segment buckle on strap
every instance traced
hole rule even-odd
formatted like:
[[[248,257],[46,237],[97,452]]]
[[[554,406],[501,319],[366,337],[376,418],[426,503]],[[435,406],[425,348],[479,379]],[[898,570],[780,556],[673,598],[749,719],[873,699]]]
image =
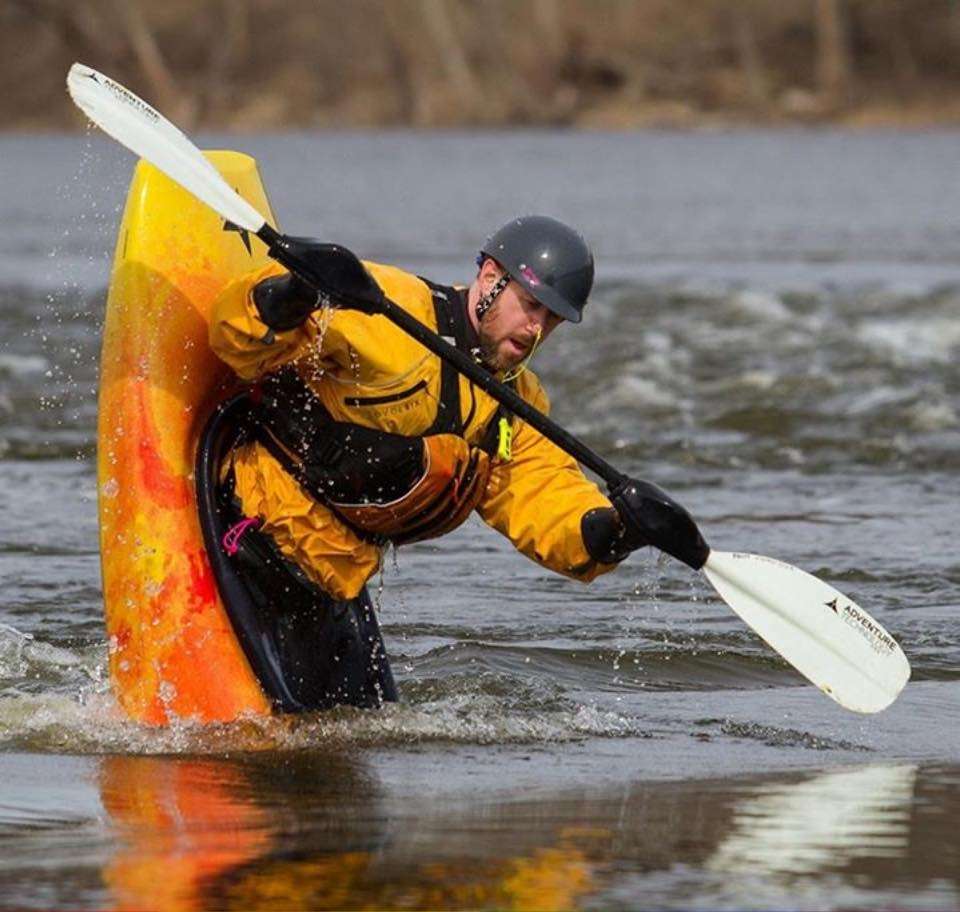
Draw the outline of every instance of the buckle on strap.
[[[497,458],[504,462],[509,462],[512,458],[512,447],[513,429],[510,420],[505,417],[500,417],[498,421],[498,435]]]

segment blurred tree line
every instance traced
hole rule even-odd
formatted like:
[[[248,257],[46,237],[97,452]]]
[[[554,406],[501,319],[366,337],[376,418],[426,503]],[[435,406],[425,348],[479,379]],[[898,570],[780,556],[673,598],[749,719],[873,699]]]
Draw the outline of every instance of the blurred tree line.
[[[259,128],[393,125],[440,126],[525,124],[612,127],[744,122],[830,121],[891,124],[960,122],[960,0],[164,0],[4,0],[0,7],[0,67],[7,69],[0,124],[7,129],[77,128],[82,121],[67,100],[62,81],[70,63],[77,59],[102,70],[137,91],[185,127]]]

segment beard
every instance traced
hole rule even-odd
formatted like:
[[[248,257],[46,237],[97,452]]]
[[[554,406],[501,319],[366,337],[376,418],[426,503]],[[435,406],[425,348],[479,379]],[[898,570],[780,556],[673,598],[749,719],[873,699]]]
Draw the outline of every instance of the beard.
[[[503,338],[496,339],[490,331],[489,327],[494,324],[500,307],[500,302],[496,301],[480,323],[478,334],[480,359],[484,365],[494,372],[508,371],[514,368],[527,357],[530,349],[518,355],[511,353],[505,354],[500,351],[504,340]]]
[[[501,353],[502,340],[498,341],[482,331],[479,335],[479,352],[482,363],[495,372],[511,370],[527,357],[527,351],[518,355]]]
[[[514,365],[508,363],[504,363],[507,359],[501,356],[499,352],[499,342],[490,334],[489,326],[494,323],[500,308],[500,302],[496,301],[489,309],[479,324],[478,330],[479,352],[482,363],[491,370],[497,372],[508,369]]]
[[[499,345],[495,340],[481,330],[479,337],[479,352],[482,363],[494,372],[498,372],[510,369],[512,367],[516,365],[513,359],[508,358],[500,354]]]

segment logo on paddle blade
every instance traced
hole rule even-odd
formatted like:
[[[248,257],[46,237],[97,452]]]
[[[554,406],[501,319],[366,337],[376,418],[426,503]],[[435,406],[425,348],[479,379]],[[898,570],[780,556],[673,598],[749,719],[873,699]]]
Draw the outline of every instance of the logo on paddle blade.
[[[103,86],[114,94],[118,99],[136,110],[154,122],[160,122],[161,118],[158,112],[123,86],[97,72],[89,72],[84,75],[96,83]]]
[[[823,604],[842,619],[845,624],[858,632],[865,638],[872,649],[879,654],[891,653],[898,649],[895,640],[891,637],[870,618],[852,604],[839,605],[839,596]]]
[[[249,231],[228,220],[225,220],[223,226],[223,231],[228,232],[237,232],[239,235],[249,255],[252,255],[252,251],[249,234]]]

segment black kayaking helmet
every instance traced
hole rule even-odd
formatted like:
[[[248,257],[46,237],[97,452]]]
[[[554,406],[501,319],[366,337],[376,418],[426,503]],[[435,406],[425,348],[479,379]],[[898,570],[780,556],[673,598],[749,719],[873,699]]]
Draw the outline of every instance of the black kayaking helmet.
[[[495,261],[534,298],[555,314],[572,323],[579,323],[593,283],[594,265],[592,252],[579,232],[548,216],[531,215],[516,218],[489,237],[481,249],[478,265],[487,256]],[[477,304],[477,315],[480,320],[506,285],[506,281],[500,281]]]

